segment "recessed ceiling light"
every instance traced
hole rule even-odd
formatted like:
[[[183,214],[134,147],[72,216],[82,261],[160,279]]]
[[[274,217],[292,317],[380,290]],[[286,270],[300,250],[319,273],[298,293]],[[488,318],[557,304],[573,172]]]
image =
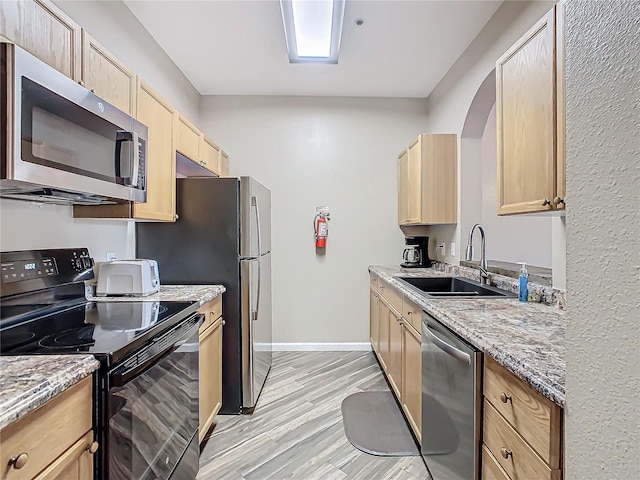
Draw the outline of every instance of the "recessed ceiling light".
[[[355,25],[360,26],[362,26],[364,24],[364,20],[360,18],[359,18],[354,21]]]
[[[290,63],[338,63],[342,27],[344,14],[345,0],[280,0],[288,53]]]

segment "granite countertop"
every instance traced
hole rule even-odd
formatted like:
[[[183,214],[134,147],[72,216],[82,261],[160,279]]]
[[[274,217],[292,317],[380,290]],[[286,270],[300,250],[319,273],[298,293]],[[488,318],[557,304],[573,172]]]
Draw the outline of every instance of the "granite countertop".
[[[160,290],[158,293],[142,297],[122,296],[116,296],[98,297],[87,295],[87,299],[93,301],[121,301],[125,302],[138,301],[199,301],[201,306],[212,300],[227,290],[223,285],[161,285]]]
[[[452,274],[430,269],[404,269],[397,266],[370,266],[369,270],[397,289],[461,337],[484,352],[554,403],[564,408],[565,402],[565,324],[564,311],[556,307],[537,303],[520,303],[517,298],[483,299],[454,299],[432,298],[417,294],[395,278],[399,276],[448,276]]]
[[[0,356],[0,429],[4,428],[27,414],[89,375],[99,367],[99,362],[91,355],[33,355],[29,356]]]

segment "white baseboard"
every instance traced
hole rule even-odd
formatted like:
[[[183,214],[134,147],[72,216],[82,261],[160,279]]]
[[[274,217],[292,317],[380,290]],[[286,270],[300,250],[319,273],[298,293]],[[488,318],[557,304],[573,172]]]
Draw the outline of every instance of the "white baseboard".
[[[272,343],[272,351],[370,351],[372,350],[370,342],[363,342],[347,343],[338,342],[334,343]]]

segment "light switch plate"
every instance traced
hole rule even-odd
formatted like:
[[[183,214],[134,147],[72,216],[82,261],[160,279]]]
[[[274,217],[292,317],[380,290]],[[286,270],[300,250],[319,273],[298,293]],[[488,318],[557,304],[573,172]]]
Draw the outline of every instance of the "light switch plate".
[[[455,256],[456,254],[456,244],[452,242],[450,245],[450,254],[451,256]]]

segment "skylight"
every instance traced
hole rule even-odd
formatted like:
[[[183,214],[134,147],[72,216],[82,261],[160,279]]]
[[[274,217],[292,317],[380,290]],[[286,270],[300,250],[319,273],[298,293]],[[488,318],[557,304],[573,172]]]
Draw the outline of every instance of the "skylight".
[[[289,59],[290,63],[337,63],[338,59],[345,4],[345,0],[281,0],[281,6]]]

